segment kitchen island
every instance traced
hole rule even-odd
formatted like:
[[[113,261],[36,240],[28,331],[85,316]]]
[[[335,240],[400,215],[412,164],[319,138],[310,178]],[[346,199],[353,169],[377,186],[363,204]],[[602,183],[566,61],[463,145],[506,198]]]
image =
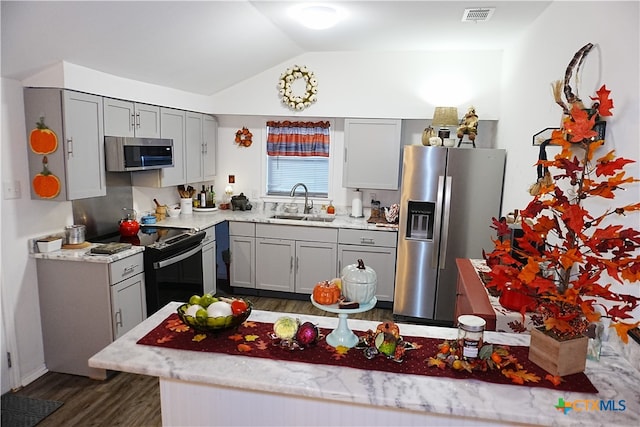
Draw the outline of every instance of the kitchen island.
[[[176,310],[178,303],[171,303],[89,359],[89,365],[96,368],[155,376],[160,378],[162,417],[164,425],[385,425],[512,425],[516,424],[555,425],[623,425],[636,426],[640,424],[640,375],[618,351],[605,343],[600,362],[588,360],[585,373],[599,390],[598,394],[563,392],[550,389],[494,384],[473,380],[461,380],[373,371],[303,363],[286,363],[268,359],[171,349],[136,344],[139,340]],[[452,338],[457,336],[457,329],[414,325],[400,324],[402,335]],[[490,342],[517,345],[528,345],[529,336],[487,332],[485,338]],[[311,321],[321,327],[336,328],[338,318],[298,315],[300,321]],[[271,322],[286,314],[254,310],[249,320]],[[615,410],[590,410],[589,401],[616,401]],[[349,319],[349,324],[352,330],[375,329],[376,322]],[[575,410],[564,412],[555,408],[560,398],[567,402],[576,402]],[[621,411],[621,400],[625,405]]]

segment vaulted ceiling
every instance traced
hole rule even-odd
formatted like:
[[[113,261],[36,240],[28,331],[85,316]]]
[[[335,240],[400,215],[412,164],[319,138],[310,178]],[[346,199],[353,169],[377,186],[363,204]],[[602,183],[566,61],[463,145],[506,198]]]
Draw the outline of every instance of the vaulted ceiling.
[[[64,61],[122,77],[205,95],[211,95],[305,52],[470,50],[505,49],[549,6],[549,1],[326,1],[344,9],[349,15],[335,27],[328,30],[309,30],[288,16],[287,9],[297,1],[43,1],[1,1],[2,77],[22,80],[54,64]],[[492,16],[487,22],[461,22],[465,7],[496,7]]]

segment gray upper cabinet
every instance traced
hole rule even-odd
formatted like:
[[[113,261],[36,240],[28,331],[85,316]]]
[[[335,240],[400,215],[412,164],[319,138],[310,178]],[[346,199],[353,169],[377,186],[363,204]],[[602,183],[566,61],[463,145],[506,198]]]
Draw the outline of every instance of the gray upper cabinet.
[[[104,127],[105,135],[110,136],[159,138],[161,133],[160,128],[160,107],[156,106],[109,98],[104,98]]]
[[[214,180],[216,173],[217,135],[218,125],[217,120],[213,117],[205,114],[203,117],[203,181]]]
[[[137,186],[152,187],[166,187],[179,185],[187,183],[186,170],[185,166],[186,146],[185,142],[186,136],[186,111],[161,107],[160,114],[161,138],[173,139],[174,166],[160,169],[158,170],[140,171],[131,174],[133,185]]]
[[[399,186],[399,175],[401,144],[401,127],[402,121],[398,119],[346,119],[344,132],[345,146],[343,177],[343,186],[349,188],[359,188],[397,190]]]
[[[213,180],[215,176],[216,147],[217,131],[217,120],[213,117],[205,114],[190,112],[186,112],[186,165],[187,183]]]
[[[28,148],[31,199],[40,200],[72,200],[106,195],[102,97],[63,89],[43,88],[25,88],[24,93]],[[45,139],[41,129],[36,128],[42,117],[48,130]],[[52,138],[51,133],[55,134],[56,144]]]

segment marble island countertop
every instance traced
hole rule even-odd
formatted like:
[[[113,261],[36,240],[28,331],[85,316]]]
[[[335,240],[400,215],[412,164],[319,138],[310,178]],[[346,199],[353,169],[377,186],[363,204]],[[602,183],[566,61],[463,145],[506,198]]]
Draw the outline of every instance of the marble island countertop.
[[[163,321],[180,304],[171,303],[113,343],[89,359],[90,367],[148,375],[185,382],[278,394],[284,396],[294,396],[352,405],[400,410],[433,416],[473,418],[486,424],[503,423],[510,424],[519,423],[543,425],[623,425],[640,426],[640,375],[619,352],[608,344],[604,345],[600,362],[588,360],[585,373],[598,389],[598,394],[561,392],[551,389],[492,384],[473,380],[462,380],[399,374],[303,363],[282,363],[275,360],[170,349],[136,344],[138,340]],[[402,334],[440,338],[455,338],[457,333],[456,329],[427,326],[400,324]],[[560,397],[566,402],[593,401],[615,401],[617,410],[580,410],[580,406],[566,414],[556,409]],[[491,342],[515,345],[528,345],[529,335],[486,332],[485,338]],[[336,328],[338,318],[298,315],[301,321],[312,321],[321,327]],[[255,310],[249,320],[272,322],[284,314]],[[377,322],[349,319],[349,326],[355,330],[375,329]],[[620,410],[620,401],[624,401],[624,410]]]

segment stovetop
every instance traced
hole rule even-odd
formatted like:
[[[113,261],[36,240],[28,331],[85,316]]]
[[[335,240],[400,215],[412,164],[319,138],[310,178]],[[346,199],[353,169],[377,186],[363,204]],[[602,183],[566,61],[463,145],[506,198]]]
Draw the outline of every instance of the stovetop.
[[[122,236],[118,233],[116,233],[91,239],[89,240],[96,243],[108,243],[112,242],[129,243],[136,246],[144,246],[151,249],[162,250],[168,249],[172,247],[196,243],[202,240],[206,233],[202,231],[174,228],[169,228],[152,225],[142,225],[137,235],[133,236]]]

